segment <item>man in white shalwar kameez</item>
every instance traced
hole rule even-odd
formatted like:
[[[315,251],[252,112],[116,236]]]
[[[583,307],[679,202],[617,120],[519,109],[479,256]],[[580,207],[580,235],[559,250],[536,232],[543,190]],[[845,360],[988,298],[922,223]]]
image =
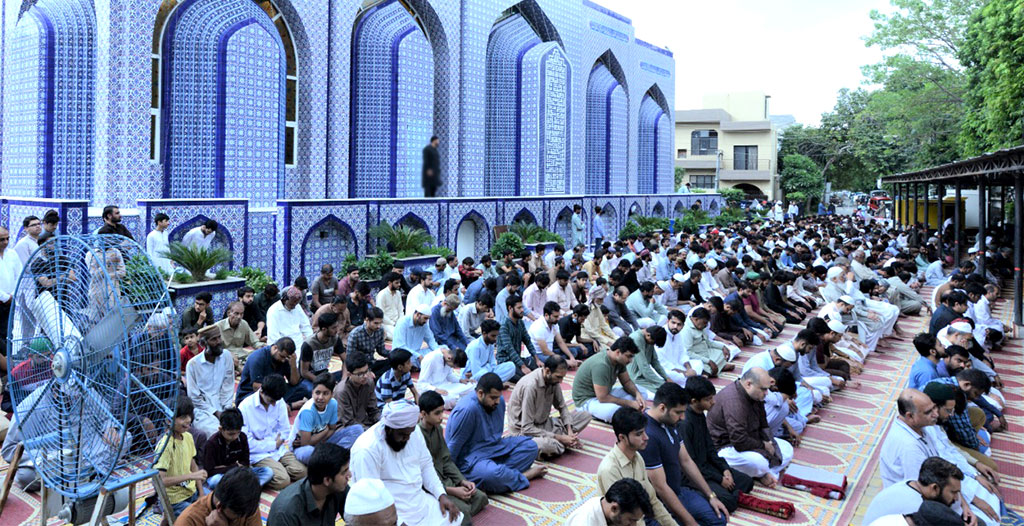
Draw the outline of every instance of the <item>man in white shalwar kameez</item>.
[[[351,452],[351,469],[355,482],[364,479],[380,479],[394,498],[398,514],[398,523],[410,526],[453,526],[461,524],[463,517],[447,495],[434,467],[433,460],[418,425],[419,409],[405,400],[399,400],[385,404],[382,420],[363,433],[353,445]]]
[[[683,343],[682,330],[685,324],[685,316],[681,311],[673,310],[668,313],[668,319],[665,325],[667,335],[665,345],[661,347],[656,347],[655,351],[662,366],[671,380],[681,385],[685,384],[687,376],[696,375],[703,373],[703,362],[699,359],[692,359]]]
[[[466,363],[458,363],[466,358],[464,351],[459,350],[453,351],[443,347],[426,354],[421,361],[421,370],[417,384],[417,390],[422,393],[430,390],[434,390],[443,397],[446,408],[452,408],[461,397],[473,391],[475,383],[459,377],[454,371],[453,366],[465,367]],[[458,352],[462,356],[462,360],[455,356]]]

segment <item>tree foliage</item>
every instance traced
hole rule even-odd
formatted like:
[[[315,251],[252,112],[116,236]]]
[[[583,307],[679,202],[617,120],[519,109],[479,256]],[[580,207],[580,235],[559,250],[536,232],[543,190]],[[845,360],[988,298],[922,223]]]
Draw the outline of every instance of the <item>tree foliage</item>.
[[[973,14],[968,25],[966,42],[961,48],[960,57],[967,69],[966,105],[968,110],[960,138],[966,154],[975,155],[988,151],[1020,144],[1024,135],[1024,3],[1020,0],[992,0]]]
[[[804,155],[794,153],[784,157],[784,168],[781,175],[781,184],[783,191],[786,195],[797,193],[802,195],[801,199],[820,199],[824,190],[824,181],[820,169],[811,158]]]

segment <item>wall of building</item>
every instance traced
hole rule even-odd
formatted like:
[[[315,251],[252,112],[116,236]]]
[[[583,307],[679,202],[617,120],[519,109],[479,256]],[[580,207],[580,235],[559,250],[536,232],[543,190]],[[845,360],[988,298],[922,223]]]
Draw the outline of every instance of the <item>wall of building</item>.
[[[566,230],[565,206],[601,202],[620,223],[629,207],[647,213],[672,190],[675,135],[672,131],[675,62],[671,52],[636,38],[630,19],[586,0],[381,0],[99,0],[42,0],[3,2],[0,98],[0,195],[9,198],[7,225],[54,199],[65,205],[72,231],[92,231],[100,225],[99,210],[109,203],[122,207],[125,225],[142,241],[151,227],[153,213],[168,212],[175,227],[186,227],[206,218],[218,220],[224,232],[218,242],[234,250],[233,267],[253,264],[286,278],[346,253],[366,254],[366,230],[378,221],[418,220],[442,244],[456,242],[459,225],[468,220],[478,228],[473,243],[481,250],[490,241],[491,229],[523,211],[552,230]],[[445,202],[420,199],[421,150],[431,134],[439,135]],[[505,148],[512,150],[500,184],[487,187],[488,169]],[[515,81],[508,84],[504,60],[514,66]],[[514,23],[511,41],[500,29]]]

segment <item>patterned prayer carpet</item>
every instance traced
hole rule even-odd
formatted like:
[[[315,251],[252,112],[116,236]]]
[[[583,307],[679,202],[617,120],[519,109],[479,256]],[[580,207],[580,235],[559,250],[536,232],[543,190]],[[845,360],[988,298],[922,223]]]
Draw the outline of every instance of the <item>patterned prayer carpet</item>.
[[[861,383],[860,388],[833,393],[833,402],[818,412],[823,420],[805,430],[801,446],[795,449],[794,463],[814,466],[846,475],[849,483],[846,500],[821,499],[805,492],[780,487],[772,490],[757,485],[753,495],[770,500],[784,500],[795,504],[796,514],[787,521],[742,509],[733,514],[730,524],[745,526],[773,524],[808,525],[850,525],[861,502],[869,481],[877,468],[880,444],[892,421],[896,397],[905,385],[910,368],[917,356],[910,341],[912,336],[926,327],[928,319],[924,316],[903,318],[899,325],[907,336],[883,340],[880,351],[869,356],[864,373],[855,379]],[[552,526],[563,524],[566,517],[581,503],[597,494],[595,474],[600,461],[615,441],[610,425],[595,421],[581,434],[583,448],[566,454],[552,462],[546,462],[550,472],[523,492],[491,497],[490,505],[473,519],[480,526]],[[1024,383],[1024,345],[1018,339],[994,357],[1004,382],[1008,407],[1006,414],[1011,431],[993,436],[994,459],[999,463],[1004,496],[1009,507],[1020,509],[1024,503],[1024,412],[1021,408]],[[0,525],[40,525],[38,495],[25,493],[14,487],[6,509],[0,519]],[[745,348],[736,360],[737,369],[714,381],[719,388],[736,379],[743,363],[762,348]],[[766,344],[773,345],[792,338],[802,327],[790,324],[780,337]],[[1010,301],[1001,301],[996,305],[994,315],[1009,320]],[[260,505],[264,520],[276,493],[265,491]],[[1002,525],[1024,526],[1024,520],[1014,512],[1003,518]],[[158,526],[159,518],[149,512],[138,523],[148,526]],[[153,491],[146,484],[140,484],[138,503]],[[572,377],[571,373],[563,386],[567,401],[571,399],[570,392]],[[122,514],[115,523],[126,524],[128,519]],[[0,462],[0,475],[6,474],[6,466]],[[54,518],[49,524],[60,524]]]

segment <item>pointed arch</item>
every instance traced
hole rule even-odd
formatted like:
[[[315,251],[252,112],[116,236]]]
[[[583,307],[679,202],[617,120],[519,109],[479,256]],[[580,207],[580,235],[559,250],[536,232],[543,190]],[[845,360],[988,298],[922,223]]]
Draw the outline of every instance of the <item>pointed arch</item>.
[[[598,195],[608,193],[610,188],[627,188],[629,119],[628,88],[622,67],[609,49],[599,57],[592,68],[588,81],[586,101],[586,130],[585,193]]]
[[[533,212],[526,208],[521,208],[513,217],[512,223],[520,222],[524,222],[532,224],[539,224],[536,217]]]
[[[572,237],[572,228],[571,223],[573,213],[569,206],[564,206],[555,217],[555,221],[553,231],[564,239],[565,239],[567,243],[571,241]]]
[[[459,245],[459,236],[463,223],[469,221],[475,224],[475,228],[473,244],[473,254],[469,255],[472,257],[479,254],[485,254],[491,242],[491,230],[490,225],[483,215],[472,209],[462,217],[456,225],[454,230],[456,243],[456,251]]]
[[[671,150],[673,141],[671,119],[671,111],[659,86],[656,84],[647,90],[640,104],[638,133],[639,141],[637,180],[636,192],[642,194],[656,194],[661,189],[669,189],[672,185],[672,154]]]
[[[404,215],[392,225],[398,227],[396,226],[404,225],[422,229],[430,235],[430,230],[426,221],[413,212],[409,212]]]
[[[443,151],[448,143],[447,116],[448,54],[447,39],[443,27],[429,2],[422,0],[384,0],[363,8],[356,18],[352,36],[350,164],[349,195],[353,197],[421,197],[421,150],[433,134],[441,137]]]
[[[5,42],[8,55],[18,59],[8,61],[3,79],[5,99],[2,192],[7,195],[69,199],[91,199],[93,187],[95,119],[96,35],[96,17],[91,0],[39,0],[22,3],[20,14]]]
[[[322,265],[326,263],[336,265],[345,258],[346,254],[358,254],[358,242],[354,230],[350,225],[333,214],[329,215],[312,226],[307,231],[302,241],[300,256],[300,269],[301,275],[310,276],[318,275]]]
[[[154,29],[154,57],[158,76],[158,92],[151,103],[155,108],[150,122],[159,137],[152,148],[163,166],[163,197],[247,197],[257,206],[272,206],[283,193],[287,137],[289,71],[294,68],[295,51],[290,33],[282,33],[262,5],[250,0],[163,0]],[[210,95],[196,98],[196,92]]]
[[[564,194],[568,189],[571,143],[570,128],[572,90],[572,67],[556,30],[535,0],[524,0],[505,11],[493,26],[488,40],[487,55],[485,130],[485,194],[491,196]]]
[[[651,215],[657,217],[665,217],[665,210],[664,206],[661,202],[657,202],[652,208]]]
[[[169,242],[181,242],[189,230],[202,225],[211,219],[211,218],[203,214],[199,214],[186,221],[181,222],[169,232],[168,236]],[[234,252],[234,247],[233,236],[224,223],[218,221],[218,226],[211,246],[216,247],[222,247]],[[227,263],[228,268],[232,268],[234,264],[233,260]]]

